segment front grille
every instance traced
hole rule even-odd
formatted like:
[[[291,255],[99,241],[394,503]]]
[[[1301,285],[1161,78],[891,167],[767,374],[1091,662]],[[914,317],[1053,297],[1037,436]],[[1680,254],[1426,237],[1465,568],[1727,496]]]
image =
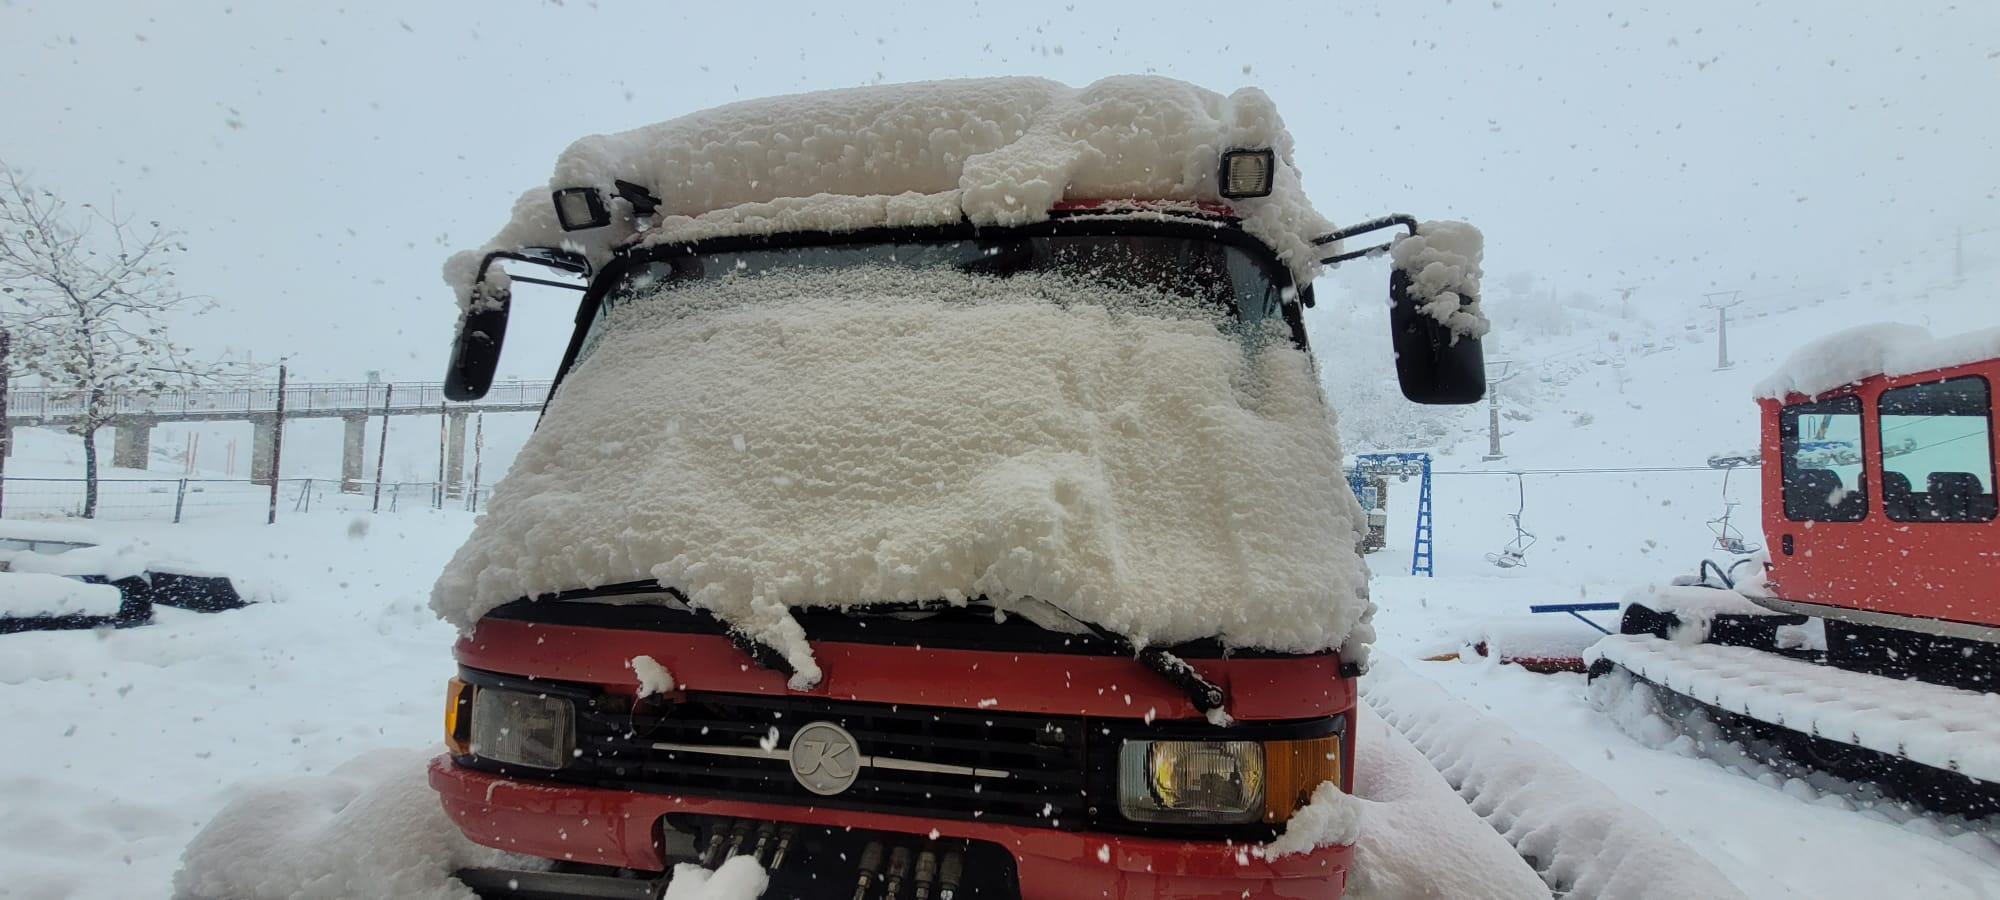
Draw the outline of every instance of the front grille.
[[[1223,736],[1207,721],[1094,718],[832,700],[802,696],[688,692],[680,702],[640,701],[587,685],[537,680],[461,667],[460,678],[476,686],[527,692],[569,699],[575,711],[575,758],[558,771],[515,766],[468,754],[454,757],[462,766],[512,777],[663,794],[979,821],[1072,831],[1092,830],[1187,840],[1268,841],[1277,835],[1277,824],[1173,825],[1130,822],[1118,813],[1118,750],[1125,740],[1291,740],[1347,732],[1345,715],[1235,725]],[[815,794],[797,782],[786,759],[763,757],[762,752],[789,749],[798,730],[814,722],[833,722],[852,734],[862,755],[947,767],[1005,772],[1007,778],[880,767],[862,768],[854,784],[834,796]],[[658,744],[689,746],[689,751],[659,749]]]
[[[690,692],[682,702],[632,709],[624,698],[599,697],[577,702],[577,759],[555,777],[598,785],[697,796],[944,817],[1077,830],[1086,826],[1088,752],[1085,720],[1079,718],[788,697]],[[783,759],[657,749],[656,743],[751,751],[788,748],[798,728],[821,721],[836,723],[853,735],[863,755],[953,767],[1006,772],[1006,778],[864,766],[853,785],[833,796],[820,796],[800,785]]]

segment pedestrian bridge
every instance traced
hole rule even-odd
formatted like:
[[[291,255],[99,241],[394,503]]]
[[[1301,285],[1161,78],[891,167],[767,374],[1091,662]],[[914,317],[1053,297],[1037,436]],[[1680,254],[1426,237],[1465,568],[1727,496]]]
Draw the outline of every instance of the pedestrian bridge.
[[[285,385],[281,405],[278,385],[170,390],[155,394],[108,397],[114,434],[113,465],[144,469],[148,464],[151,428],[161,423],[243,421],[253,425],[251,481],[268,484],[272,476],[272,452],[280,434],[279,422],[307,418],[339,418],[343,420],[342,484],[359,484],[364,467],[366,423],[373,416],[439,415],[447,422],[446,481],[456,483],[462,474],[466,419],[471,413],[539,411],[552,387],[550,381],[500,381],[479,402],[447,402],[442,383],[293,383]],[[7,393],[5,427],[67,427],[82,421],[88,395],[74,391],[27,388]]]

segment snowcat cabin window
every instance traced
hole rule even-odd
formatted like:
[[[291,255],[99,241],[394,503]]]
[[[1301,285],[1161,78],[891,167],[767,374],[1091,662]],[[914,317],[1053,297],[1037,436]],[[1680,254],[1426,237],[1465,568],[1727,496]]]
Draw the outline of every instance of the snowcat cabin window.
[[[1883,458],[1883,508],[1889,519],[1900,522],[1987,522],[1996,518],[1996,502],[1990,385],[1984,377],[1973,376],[1899,387],[1883,391],[1878,402],[1880,436]]]
[[[1786,518],[1793,521],[1858,522],[1867,517],[1868,505],[1862,446],[1862,406],[1859,397],[1845,396],[1785,407],[1780,414],[1783,504]]]

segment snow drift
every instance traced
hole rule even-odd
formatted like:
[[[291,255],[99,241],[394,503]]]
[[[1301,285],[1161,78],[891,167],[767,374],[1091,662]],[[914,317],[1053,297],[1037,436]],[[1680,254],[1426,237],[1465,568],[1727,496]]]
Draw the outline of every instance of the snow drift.
[[[473,844],[449,821],[425,780],[426,754],[386,749],[359,757],[322,776],[307,776],[247,790],[217,814],[188,847],[173,885],[177,900],[341,900],[368,897],[414,900],[473,900],[473,893],[450,874],[460,868],[528,864],[525,860]]]
[[[892,224],[936,224],[964,219],[980,224],[1006,225],[1040,221],[1063,200],[1221,201],[1218,182],[1221,152],[1237,148],[1273,149],[1278,162],[1270,196],[1228,201],[1248,231],[1269,244],[1304,281],[1327,248],[1314,247],[1309,240],[1333,229],[1307,202],[1293,158],[1293,142],[1268,95],[1252,87],[1224,96],[1171,78],[1120,75],[1077,90],[1046,79],[1021,77],[957,80],[832,90],[734,103],[629,131],[583,138],[564,151],[548,184],[522,195],[507,225],[482,248],[454,255],[444,273],[464,307],[480,260],[489,251],[530,246],[571,246],[602,266],[613,248],[641,229],[624,200],[612,201],[624,218],[600,229],[562,232],[549,199],[553,188],[596,187],[613,197],[618,179],[643,186],[661,199],[647,238],[652,241],[809,227],[837,231]]]
[[[434,586],[432,608],[463,629],[498,604],[584,586],[655,579],[786,654],[803,686],[818,675],[788,607],[982,597],[1002,606],[1030,597],[1149,645],[1216,637],[1229,644],[1303,653],[1340,647],[1365,613],[1366,573],[1354,549],[1361,510],[1341,480],[1341,452],[1310,362],[1275,323],[1241,332],[1199,301],[1115,292],[1096,282],[1050,275],[980,278],[952,272],[845,270],[833,273],[742,276],[677,288],[668,301],[622,304],[550,406],[545,420],[496,489],[488,513]]]
[[[1438,900],[1442,898],[1481,898],[1485,900],[1548,900],[1551,892],[1508,843],[1473,812],[1412,743],[1388,724],[1365,703],[1357,708],[1358,741],[1366,764],[1356,766],[1353,804],[1359,807],[1358,835],[1352,840],[1355,856],[1344,900]]]
[[[1501,722],[1484,716],[1401,663],[1379,664],[1362,682],[1363,698],[1422,752],[1471,807],[1525,857],[1535,861],[1544,881],[1560,896],[1580,900],[1744,900],[1744,895],[1710,864],[1641,811],[1620,800],[1607,789]]]

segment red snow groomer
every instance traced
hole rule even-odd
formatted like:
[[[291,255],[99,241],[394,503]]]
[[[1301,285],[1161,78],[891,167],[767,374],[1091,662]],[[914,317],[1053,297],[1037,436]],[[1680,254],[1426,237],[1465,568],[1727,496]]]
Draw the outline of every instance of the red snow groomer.
[[[1175,324],[1145,357],[1164,373],[1194,345],[1238,354],[1253,341],[1281,343],[1302,389],[1287,407],[1332,442],[1304,349],[1314,267],[1390,249],[1339,250],[1338,240],[1395,225],[1430,233],[1405,216],[1328,232],[1301,199],[1288,141],[1259,91],[1228,98],[1151,78],[1116,79],[1078,91],[1033,78],[891,86],[732,105],[630,133],[580,141],[493,242],[447,267],[463,309],[446,390],[456,400],[480,397],[493,380],[514,289],[533,283],[580,289],[573,333],[539,430],[432,599],[462,629],[444,717],[448,752],[432,761],[430,782],[467,838],[543,862],[458,873],[483,898],[660,897],[680,865],[716,867],[746,856],[768,871],[770,898],[1335,898],[1354,855],[1345,838],[1302,837],[1297,852],[1263,852],[1306,804],[1339,801],[1354,772],[1357,659],[1342,643],[1279,651],[1229,645],[1221,620],[1207,636],[1148,644],[1019,590],[978,545],[932,566],[908,565],[870,577],[914,579],[961,571],[991,577],[933,593],[855,594],[847,569],[889,543],[927,553],[930,529],[884,539],[905,517],[831,548],[906,492],[950,499],[970,476],[901,464],[942,442],[984,452],[1003,438],[1069,428],[1060,405],[1092,401],[1089,379],[1118,360],[1087,352],[1041,361],[992,328],[912,364],[890,340],[851,339],[830,352],[867,364],[840,416],[813,418],[813,402],[786,407],[811,425],[776,431],[742,396],[781,383],[781,398],[849,382],[797,374],[826,364],[825,342],[781,367],[756,368],[777,329],[676,328],[731,289],[745,317],[804,300],[778,294],[802,284],[863,301],[871,290],[968,308],[997,284],[1087,307],[1107,298],[1159,293],[1203,306],[1214,333]],[[1395,260],[1391,318],[1403,391],[1417,402],[1470,403],[1484,390],[1479,340],[1452,316],[1477,317],[1475,281],[1438,294],[1441,275],[1476,270],[1476,231],[1459,267]],[[1201,442],[1145,431],[1163,466],[1190,459],[1200,497],[1157,525],[1202,517],[1245,484],[1203,484],[1229,446],[1228,404],[1185,402]],[[781,628],[748,627],[731,612],[752,599],[704,571],[794,565],[810,574],[780,585],[810,602],[758,598]],[[1284,533],[1270,543],[1358,574],[1342,602],[1366,603],[1352,528],[1321,541]],[[708,501],[695,479],[759,462],[775,446],[792,455],[748,484],[768,506]],[[978,389],[900,420],[871,418],[952,371],[980,365]],[[1341,490],[1336,446],[1326,472],[1267,466],[1268,497]],[[1110,450],[1002,458],[1000,489],[1041,479],[1041,458],[1079,459],[1088,478]],[[1295,524],[1246,505],[1216,545],[1263,560],[1247,535]],[[750,438],[649,413],[678,402],[697,417],[736,414]],[[1022,376],[1084,386],[1044,404],[1006,393]],[[1258,599],[1247,583],[1208,580],[1219,618]],[[687,441],[720,441],[665,478],[649,466]],[[819,327],[827,315],[787,333],[800,343],[868,332]],[[485,554],[482,534],[520,526],[519,550]],[[776,528],[814,559],[763,559]],[[656,427],[631,440],[578,428],[579,415],[623,434],[625,419]],[[1136,600],[1181,606],[1202,588],[1185,583]],[[1006,563],[1042,545],[999,534]],[[626,354],[643,333],[680,349]],[[1139,429],[1147,413],[1126,403],[1117,419]],[[1148,552],[1135,534],[1111,555]],[[1192,379],[1172,374],[1162,390],[1183,392]],[[1059,591],[1071,569],[1040,579]],[[1009,513],[970,503],[968,516]]]
[[[1603,706],[1621,696],[1628,676],[1647,683],[1673,718],[1709,724],[1783,771],[1820,770],[1939,812],[1977,816],[2000,813],[2000,521],[1996,521],[1995,381],[2000,379],[2000,329],[1934,341],[1918,329],[1873,325],[1833,336],[1800,351],[1779,375],[1760,386],[1763,519],[1768,560],[1762,579],[1743,572],[1754,560],[1742,558],[1733,573],[1705,563],[1702,577],[1626,607],[1620,631],[1591,650],[1593,697]]]

